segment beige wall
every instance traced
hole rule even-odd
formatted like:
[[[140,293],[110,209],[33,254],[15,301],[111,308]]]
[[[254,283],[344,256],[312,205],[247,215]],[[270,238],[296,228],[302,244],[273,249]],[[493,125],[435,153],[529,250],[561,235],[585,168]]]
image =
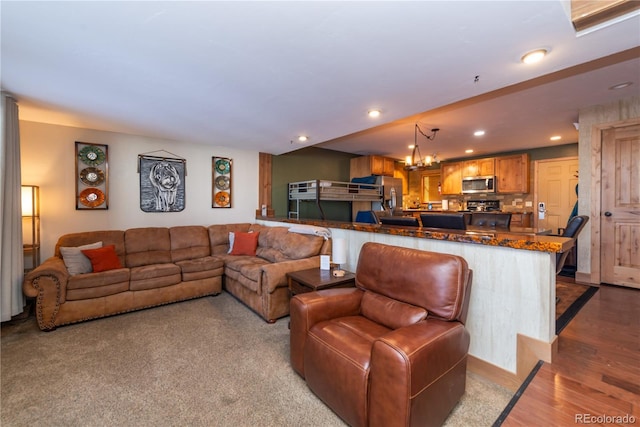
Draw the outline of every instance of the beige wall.
[[[176,142],[117,133],[20,121],[22,184],[40,185],[41,205],[42,260],[52,255],[57,238],[64,233],[104,229],[122,229],[147,226],[208,225],[215,223],[253,222],[258,204],[258,153],[225,147]],[[139,176],[137,172],[137,155],[157,150],[166,150],[186,159],[187,172],[185,190],[185,208],[182,212],[164,213],[147,213],[140,210],[139,193]],[[107,144],[109,151],[109,209],[92,211],[75,210],[75,141]],[[211,156],[229,157],[233,159],[232,209],[212,209],[211,204]]]
[[[582,231],[578,241],[578,271],[576,275],[577,279],[599,283],[600,279],[598,275],[591,277],[592,270],[599,270],[599,266],[592,266],[593,263],[599,263],[599,257],[592,258],[592,251],[599,254],[599,221],[600,209],[599,205],[601,151],[598,136],[593,134],[596,127],[603,127],[607,124],[613,124],[623,121],[640,117],[640,97],[636,96],[623,99],[607,105],[598,105],[584,108],[579,111],[579,168],[580,172],[579,181],[579,215],[590,215],[590,223]],[[598,128],[595,131],[599,132]]]

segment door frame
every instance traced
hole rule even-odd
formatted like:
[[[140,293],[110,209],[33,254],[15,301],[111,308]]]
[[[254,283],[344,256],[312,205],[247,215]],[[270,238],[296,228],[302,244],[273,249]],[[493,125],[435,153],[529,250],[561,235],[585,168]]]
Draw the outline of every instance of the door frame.
[[[602,275],[601,266],[601,227],[600,220],[602,213],[602,165],[602,131],[608,129],[620,127],[625,127],[640,124],[640,118],[635,118],[607,123],[594,124],[592,127],[591,138],[591,202],[589,215],[591,219],[587,225],[590,229],[591,237],[591,269],[590,273],[584,273],[576,272],[576,281],[580,281],[600,284]]]
[[[557,158],[542,159],[534,161],[534,178],[533,182],[534,186],[533,214],[533,227],[538,229],[538,223],[539,219],[538,214],[539,192],[539,164],[557,161],[562,161],[575,160],[579,162],[579,156],[569,156],[565,157]],[[551,234],[556,234],[553,233],[554,229]]]

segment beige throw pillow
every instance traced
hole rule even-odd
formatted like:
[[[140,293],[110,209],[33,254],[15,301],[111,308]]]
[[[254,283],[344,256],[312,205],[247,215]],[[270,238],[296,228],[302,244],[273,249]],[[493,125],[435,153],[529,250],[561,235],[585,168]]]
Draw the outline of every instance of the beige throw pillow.
[[[90,273],[93,271],[91,261],[81,252],[82,250],[97,249],[102,248],[102,242],[97,242],[77,247],[60,247],[59,249],[66,267],[70,275]]]

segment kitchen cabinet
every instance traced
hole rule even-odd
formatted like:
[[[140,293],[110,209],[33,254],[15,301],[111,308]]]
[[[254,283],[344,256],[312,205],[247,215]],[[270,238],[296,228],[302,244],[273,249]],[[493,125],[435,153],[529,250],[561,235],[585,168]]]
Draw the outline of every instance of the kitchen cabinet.
[[[495,158],[483,158],[479,159],[467,160],[463,162],[463,168],[462,177],[490,176],[495,176]]]
[[[395,163],[394,159],[385,157],[377,156],[371,156],[371,170],[373,175],[392,176],[390,177],[394,177]]]
[[[462,174],[463,162],[455,162],[441,163],[441,164],[441,181],[442,185],[441,191],[443,195],[457,195],[462,193]]]
[[[360,157],[352,158],[350,164],[350,177],[360,177],[372,175],[390,176],[393,177],[395,169],[395,160],[391,158],[380,156],[362,156]]]
[[[516,155],[496,157],[495,163],[497,186],[497,193],[529,193],[529,155],[525,153]]]

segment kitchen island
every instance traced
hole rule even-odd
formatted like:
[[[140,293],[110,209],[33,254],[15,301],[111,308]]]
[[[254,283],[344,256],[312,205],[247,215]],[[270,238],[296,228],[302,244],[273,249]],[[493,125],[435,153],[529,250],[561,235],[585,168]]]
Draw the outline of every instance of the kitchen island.
[[[471,336],[469,369],[515,391],[539,359],[551,362],[556,346],[555,323],[555,265],[556,253],[568,250],[572,247],[572,239],[536,234],[533,229],[523,230],[519,229],[474,231],[393,227],[370,224],[331,221],[293,220],[257,217],[256,221],[261,224],[287,226],[298,224],[329,228],[333,238],[344,238],[348,245],[346,269],[355,272],[361,246],[368,241],[458,255],[465,258],[473,272],[469,310],[466,326]]]

